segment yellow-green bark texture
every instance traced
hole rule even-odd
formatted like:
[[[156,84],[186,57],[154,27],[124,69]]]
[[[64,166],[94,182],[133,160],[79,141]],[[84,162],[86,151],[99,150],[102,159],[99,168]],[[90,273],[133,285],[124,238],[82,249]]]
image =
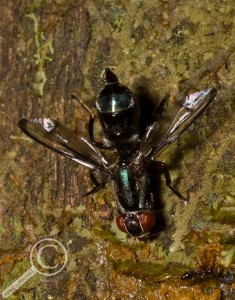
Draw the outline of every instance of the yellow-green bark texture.
[[[134,0],[126,1],[111,0],[57,1],[44,0],[25,1],[1,0],[0,73],[0,188],[0,280],[1,292],[5,289],[30,267],[30,250],[41,238],[54,238],[65,246],[68,256],[68,261],[64,269],[57,275],[48,277],[37,274],[11,295],[8,299],[122,299],[155,299],[160,300],[189,299],[230,300],[235,299],[234,269],[235,257],[234,231],[235,217],[235,132],[235,91],[234,40],[235,8],[233,0],[209,1]],[[214,86],[218,91],[217,98],[203,115],[172,145],[157,159],[163,161],[169,166],[174,186],[184,194],[189,194],[189,202],[184,204],[161,182],[162,225],[151,239],[142,241],[125,235],[118,230],[115,223],[117,212],[112,184],[108,182],[106,188],[91,196],[83,197],[84,193],[92,188],[87,169],[54,153],[26,137],[18,127],[19,120],[26,117],[49,117],[57,120],[76,131],[87,131],[89,114],[71,94],[84,102],[95,114],[95,98],[104,84],[104,70],[107,66],[112,69],[123,84],[127,85],[143,102],[149,100],[157,104],[165,95],[169,93],[169,104],[187,94]],[[47,247],[44,254],[45,263],[51,265],[57,259]],[[107,152],[107,157],[115,162],[115,153]],[[181,278],[188,271],[188,281]]]

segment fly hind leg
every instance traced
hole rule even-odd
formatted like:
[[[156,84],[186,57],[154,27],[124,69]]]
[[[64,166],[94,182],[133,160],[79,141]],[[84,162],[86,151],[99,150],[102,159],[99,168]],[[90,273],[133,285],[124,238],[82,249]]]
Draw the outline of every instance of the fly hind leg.
[[[96,178],[92,171],[90,169],[90,178],[93,184],[94,184],[94,188],[88,192],[83,195],[86,196],[93,194],[97,192],[103,188],[104,188],[104,181],[103,181],[100,183]]]
[[[178,196],[181,200],[188,201],[188,199],[183,196],[179,191],[175,189],[172,185],[171,177],[168,169],[165,163],[163,162],[157,161],[153,161],[150,165],[150,170],[159,171],[160,173],[164,173],[165,178],[166,182],[166,186],[170,188],[173,192],[174,194]]]

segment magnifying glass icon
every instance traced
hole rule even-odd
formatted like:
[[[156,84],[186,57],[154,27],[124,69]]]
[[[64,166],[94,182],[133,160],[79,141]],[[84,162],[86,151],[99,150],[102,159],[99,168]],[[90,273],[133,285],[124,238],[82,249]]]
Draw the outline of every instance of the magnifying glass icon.
[[[55,239],[51,238],[45,238],[40,240],[31,248],[30,255],[30,259],[31,267],[7,288],[2,292],[2,297],[7,298],[34,275],[38,273],[43,276],[52,276],[56,275],[62,271],[66,265],[68,260],[68,253],[66,249],[62,243]],[[44,253],[47,253],[47,257],[49,255],[53,264],[45,262]]]

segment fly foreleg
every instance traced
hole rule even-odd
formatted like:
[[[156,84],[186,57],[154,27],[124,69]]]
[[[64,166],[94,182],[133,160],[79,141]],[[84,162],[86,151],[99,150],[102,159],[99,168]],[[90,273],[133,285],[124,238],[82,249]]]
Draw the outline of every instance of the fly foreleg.
[[[76,100],[79,101],[82,106],[90,115],[88,128],[89,132],[90,139],[93,145],[97,147],[97,148],[104,149],[111,149],[111,147],[104,144],[105,143],[96,142],[94,138],[94,123],[95,117],[90,109],[82,100],[77,98],[76,96],[72,94],[71,97]]]
[[[104,144],[104,143],[99,142],[95,141],[94,136],[94,123],[95,117],[92,115],[91,114],[89,121],[89,133],[90,139],[93,145],[97,147],[98,148],[103,149],[110,150],[113,148],[109,146]]]

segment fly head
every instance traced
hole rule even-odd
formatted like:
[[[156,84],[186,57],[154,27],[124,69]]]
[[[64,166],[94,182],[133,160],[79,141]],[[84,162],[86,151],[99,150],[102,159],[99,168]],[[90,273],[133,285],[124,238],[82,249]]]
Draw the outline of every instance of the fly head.
[[[116,220],[117,226],[120,230],[133,236],[140,237],[146,236],[150,233],[151,229],[155,226],[156,220],[155,216],[152,212],[148,211],[141,211],[139,212],[133,212],[125,214],[118,216]]]

